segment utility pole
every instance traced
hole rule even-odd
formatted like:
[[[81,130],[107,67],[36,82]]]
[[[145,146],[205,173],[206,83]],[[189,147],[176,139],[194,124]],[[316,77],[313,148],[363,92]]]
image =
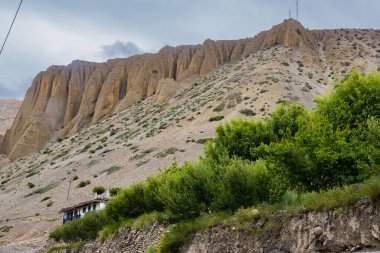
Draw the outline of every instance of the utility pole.
[[[291,9],[289,9],[289,19],[291,19]]]
[[[298,6],[298,0],[296,0],[296,16],[297,22],[299,19],[298,8],[299,4]]]

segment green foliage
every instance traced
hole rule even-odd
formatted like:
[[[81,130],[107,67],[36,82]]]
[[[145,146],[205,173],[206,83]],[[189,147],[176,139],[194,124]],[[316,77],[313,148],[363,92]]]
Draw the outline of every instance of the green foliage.
[[[256,114],[257,113],[250,109],[242,109],[244,110],[240,110],[239,112],[244,115],[249,116],[255,116]]]
[[[105,187],[101,186],[95,186],[92,191],[94,192],[92,193],[102,194],[106,191]]]
[[[63,251],[66,252],[74,252],[74,250],[76,251],[82,248],[87,242],[85,241],[79,241],[79,242],[67,244],[67,245],[60,246],[56,246],[49,249],[48,249],[46,253],[58,253]]]
[[[146,252],[149,253],[157,253],[157,249],[155,245],[151,244],[148,246],[148,247]]]
[[[83,218],[74,220],[64,225],[56,227],[55,229],[50,232],[49,237],[54,239],[57,241],[71,242],[80,241],[92,240],[97,237],[98,233],[106,224],[110,222],[109,218],[105,214],[102,210],[97,212],[93,212],[89,213]]]
[[[110,175],[120,170],[121,168],[122,167],[118,166],[114,165],[116,166],[110,166],[112,167],[103,170],[99,172],[99,175],[107,173],[106,174],[106,175]]]
[[[35,186],[36,185],[30,182],[27,183],[28,188],[34,188]]]
[[[329,95],[317,100],[318,105],[317,112],[326,117],[330,123],[332,123],[335,129],[359,129],[365,126],[368,120],[372,117],[380,118],[380,75],[378,72],[365,76],[362,75],[355,71],[342,82],[335,84],[334,92]]]
[[[380,195],[380,177],[374,177],[359,184],[355,184],[347,186],[334,188],[330,190],[300,194],[293,191],[287,191],[278,203],[270,205],[264,203],[251,208],[238,209],[235,213],[225,213],[207,214],[195,219],[185,221],[169,226],[168,230],[158,246],[158,252],[174,252],[189,241],[197,231],[201,231],[213,226],[220,225],[229,225],[249,232],[253,232],[256,235],[262,235],[278,228],[282,221],[278,221],[277,215],[281,210],[281,215],[287,214],[290,216],[298,213],[305,208],[309,210],[321,210],[325,208],[334,209],[337,211],[346,205],[353,204],[362,199],[373,200],[378,199]],[[259,219],[266,221],[263,227],[252,227],[252,220]],[[271,222],[274,218],[278,223]]]
[[[13,227],[14,226],[10,226],[7,225],[0,227],[0,232],[6,233],[10,231]]]
[[[110,190],[110,194],[111,196],[115,196],[120,192],[120,188],[116,187],[115,188],[111,188]]]
[[[219,121],[223,119],[225,117],[223,115],[219,115],[219,116],[210,117],[209,120],[211,122],[215,121]]]
[[[204,144],[210,141],[213,141],[213,138],[203,138],[196,140],[195,143],[200,144]]]
[[[260,160],[256,162],[246,161],[237,158],[232,160],[225,156],[220,163],[214,163],[214,160],[207,159],[194,163],[186,163],[180,167],[175,164],[157,177],[149,177],[146,183],[139,183],[121,191],[117,197],[111,199],[106,208],[107,215],[114,220],[121,220],[127,217],[133,218],[148,212],[168,210],[174,217],[181,219],[195,217],[203,213],[211,211],[231,210],[233,211],[241,207],[246,207],[264,201],[274,201],[277,197],[277,193],[284,190],[275,187],[276,183],[276,177],[270,175],[265,161]]]
[[[88,180],[84,180],[86,181],[80,181],[77,187],[80,188],[82,188],[92,183]]]
[[[231,157],[236,156],[255,161],[260,158],[266,160],[272,174],[282,176],[281,184],[303,191],[326,189],[362,181],[379,170],[380,157],[378,139],[380,132],[379,118],[380,114],[380,75],[376,73],[365,77],[354,72],[345,80],[336,86],[332,94],[324,98],[319,98],[317,107],[314,112],[306,112],[304,108],[297,104],[281,106],[273,112],[272,116],[263,120],[236,120],[217,127],[217,136],[213,144],[207,145],[206,156],[215,159],[226,153]]]
[[[163,238],[160,242],[158,246],[158,252],[176,252],[185,242],[189,241],[192,237],[193,233],[202,229],[205,229],[223,221],[229,216],[223,213],[220,214],[205,215],[196,219],[183,221],[177,224],[172,225],[168,228],[168,232],[165,233]]]

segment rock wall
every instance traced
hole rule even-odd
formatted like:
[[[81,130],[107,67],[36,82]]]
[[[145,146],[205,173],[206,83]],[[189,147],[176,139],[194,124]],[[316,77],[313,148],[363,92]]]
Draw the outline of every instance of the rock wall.
[[[154,224],[150,229],[146,230],[139,230],[127,228],[120,229],[116,235],[102,243],[98,240],[93,243],[86,244],[84,248],[79,251],[82,253],[96,253],[121,252],[146,253],[149,246],[158,244],[163,235],[164,228],[158,225]]]
[[[379,201],[375,203],[369,203],[365,201],[361,201],[354,206],[338,208],[334,210],[326,210],[318,212],[307,212],[301,213],[293,217],[288,221],[282,224],[285,214],[276,216],[270,223],[271,231],[260,239],[257,235],[253,235],[248,233],[239,231],[233,227],[216,227],[204,232],[197,233],[190,243],[180,250],[182,252],[190,253],[213,252],[232,252],[236,253],[259,252],[283,252],[300,253],[356,251],[362,249],[380,249],[380,219],[379,212],[380,210]],[[268,221],[264,222],[260,220],[252,223],[252,228],[257,227],[263,228]]]
[[[285,213],[281,213],[268,220],[259,219],[251,221],[251,229],[256,229],[256,233],[244,231],[232,226],[216,226],[203,231],[198,231],[189,243],[177,251],[184,253],[245,253],[254,252],[269,253],[297,253],[358,251],[363,249],[380,250],[380,200],[373,203],[363,200],[351,206],[337,208],[333,210],[326,210],[310,212],[306,210],[290,218]],[[152,244],[157,246],[166,229],[155,224],[150,230],[121,229],[119,233],[102,244],[98,240],[85,246],[78,252],[85,253],[134,252],[146,252],[147,247]]]
[[[68,136],[77,132],[84,127],[94,124],[113,114],[123,110],[147,97],[157,94],[156,98],[159,103],[169,99],[176,91],[175,85],[194,76],[204,75],[214,70],[222,64],[237,61],[243,57],[263,49],[278,45],[286,47],[300,47],[306,50],[310,50],[310,54],[318,54],[315,50],[317,42],[313,33],[307,30],[297,21],[291,19],[273,27],[268,31],[262,32],[253,38],[238,40],[220,41],[206,40],[202,45],[170,47],[164,47],[158,53],[137,55],[126,59],[118,59],[110,60],[104,63],[93,63],[81,61],[75,61],[67,66],[53,66],[37,75],[27,93],[11,129],[7,131],[0,146],[0,153],[5,154],[12,159],[37,151],[43,147],[46,142],[55,138]]]

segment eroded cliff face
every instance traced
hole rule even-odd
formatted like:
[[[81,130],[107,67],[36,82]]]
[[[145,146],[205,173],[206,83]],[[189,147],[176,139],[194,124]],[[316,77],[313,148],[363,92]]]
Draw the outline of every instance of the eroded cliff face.
[[[220,41],[206,40],[202,45],[170,47],[164,47],[158,53],[137,55],[126,59],[118,59],[110,60],[104,63],[93,63],[81,61],[75,61],[67,66],[53,66],[37,75],[27,93],[11,129],[7,131],[0,146],[0,153],[5,154],[12,159],[40,150],[48,141],[74,134],[84,127],[94,124],[112,115],[125,109],[150,96],[155,95],[157,102],[161,103],[166,101],[175,94],[176,86],[193,77],[204,75],[214,70],[223,64],[236,61],[260,50],[279,45],[286,47],[302,48],[311,54],[318,55],[316,48],[318,43],[315,34],[307,30],[298,22],[294,20],[287,20],[280,24],[275,26],[271,30],[259,33],[256,37],[240,40]],[[322,37],[327,35],[318,35]]]
[[[3,134],[4,135],[5,131],[11,127],[18,111],[21,105],[22,101],[20,101],[16,99],[0,99],[0,140]]]

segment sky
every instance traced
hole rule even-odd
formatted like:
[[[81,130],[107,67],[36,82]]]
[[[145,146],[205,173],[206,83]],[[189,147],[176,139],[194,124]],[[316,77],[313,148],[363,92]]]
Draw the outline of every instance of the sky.
[[[262,30],[266,30],[288,18],[289,8],[295,18],[295,0],[100,0],[24,0],[4,50],[0,57],[0,98],[15,98],[22,99],[36,74],[52,65],[66,65],[76,59],[99,62],[112,58],[125,57],[144,52],[156,52],[165,45],[200,44],[207,39],[236,39],[252,37]],[[380,0],[299,0],[299,20],[306,28],[313,29],[342,28],[380,28]],[[0,0],[0,42],[2,45],[20,0]]]

